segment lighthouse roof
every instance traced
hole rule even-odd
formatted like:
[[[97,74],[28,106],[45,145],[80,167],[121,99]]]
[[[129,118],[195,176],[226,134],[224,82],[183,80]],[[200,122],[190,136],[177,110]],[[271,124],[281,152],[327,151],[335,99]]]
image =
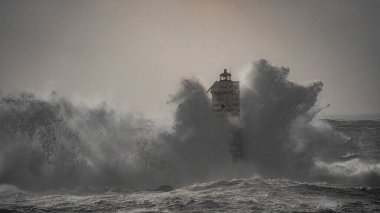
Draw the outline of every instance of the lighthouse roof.
[[[222,80],[220,81],[215,81],[211,87],[207,90],[207,92],[220,91],[225,91],[236,90],[234,89],[239,88],[239,81],[233,81],[229,80],[229,81]]]

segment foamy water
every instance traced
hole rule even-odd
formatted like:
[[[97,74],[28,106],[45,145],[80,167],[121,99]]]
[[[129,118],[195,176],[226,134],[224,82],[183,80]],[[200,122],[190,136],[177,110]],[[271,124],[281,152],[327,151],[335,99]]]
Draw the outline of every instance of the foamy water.
[[[69,192],[29,193],[20,191],[14,192],[1,192],[1,209],[14,210],[20,212],[133,212],[167,212],[190,211],[241,212],[298,212],[378,212],[380,208],[380,189],[347,187],[323,183],[305,183],[292,181],[285,179],[273,179],[251,178],[249,179],[236,179],[196,184],[176,189],[169,192],[144,191],[134,192],[126,192],[121,189],[98,189],[98,192],[93,192],[89,189],[85,189],[81,192]]]

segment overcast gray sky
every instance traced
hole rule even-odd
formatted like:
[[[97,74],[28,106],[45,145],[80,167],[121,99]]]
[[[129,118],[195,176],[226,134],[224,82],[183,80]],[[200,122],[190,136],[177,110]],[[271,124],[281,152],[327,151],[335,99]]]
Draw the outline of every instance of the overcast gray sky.
[[[53,89],[66,96],[84,100],[102,100],[110,101],[122,110],[142,111],[150,117],[158,117],[169,114],[166,105],[169,94],[173,94],[178,87],[180,78],[195,76],[207,87],[215,81],[222,69],[231,65],[233,69],[233,78],[237,78],[237,71],[251,61],[264,58],[272,63],[289,67],[291,71],[289,78],[294,81],[303,82],[317,79],[324,81],[324,89],[320,98],[332,105],[325,113],[339,114],[380,113],[380,1],[356,0],[301,1],[291,0],[266,1],[178,0],[95,1],[15,0],[0,0],[0,89],[4,93],[26,90],[42,95]]]

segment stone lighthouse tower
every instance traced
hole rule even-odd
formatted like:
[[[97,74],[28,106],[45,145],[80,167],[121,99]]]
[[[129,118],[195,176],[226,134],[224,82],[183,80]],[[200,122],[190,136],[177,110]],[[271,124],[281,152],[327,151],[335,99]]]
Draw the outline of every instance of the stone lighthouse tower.
[[[240,116],[240,94],[239,81],[232,81],[231,77],[231,73],[228,73],[226,68],[224,72],[220,74],[220,79],[211,86],[207,92],[211,92],[212,96],[212,111],[223,114],[229,114],[233,116]]]
[[[211,86],[207,92],[211,92],[212,96],[212,111],[217,114],[222,115],[230,115],[240,120],[240,94],[239,81],[232,81],[231,77],[231,73],[228,73],[226,68],[224,72],[220,74],[220,79]],[[231,130],[233,137],[230,143],[230,151],[234,160],[241,160],[244,158],[243,154],[243,150],[242,129],[237,126],[232,128]]]

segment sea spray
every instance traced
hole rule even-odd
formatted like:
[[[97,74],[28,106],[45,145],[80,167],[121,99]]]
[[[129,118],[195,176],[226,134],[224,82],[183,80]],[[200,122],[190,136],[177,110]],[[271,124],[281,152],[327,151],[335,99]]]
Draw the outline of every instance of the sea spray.
[[[297,178],[308,176],[310,171],[314,166],[313,158],[318,156],[319,149],[317,147],[325,146],[327,144],[335,144],[341,139],[337,137],[326,137],[326,135],[331,136],[336,132],[332,129],[326,129],[323,131],[319,131],[318,127],[313,125],[314,111],[318,111],[316,103],[318,94],[322,88],[322,82],[318,81],[309,84],[305,86],[287,80],[289,69],[285,67],[279,67],[270,65],[266,60],[260,60],[255,64],[253,69],[246,74],[245,84],[242,88],[242,119],[245,125],[243,133],[244,137],[245,155],[258,169],[260,174],[272,177],[284,176],[288,177]]]
[[[256,175],[267,177],[285,177],[298,180],[341,182],[356,185],[372,185],[377,182],[376,169],[353,175],[337,174],[336,168],[346,164],[337,164],[340,158],[331,151],[347,143],[345,138],[326,122],[314,118],[321,109],[317,103],[317,97],[322,88],[322,83],[317,81],[305,86],[287,80],[289,68],[274,66],[261,59],[246,73],[241,92],[241,116],[239,121],[217,116],[210,109],[210,100],[203,86],[195,79],[183,79],[179,89],[169,102],[177,106],[174,116],[174,122],[172,131],[161,130],[148,119],[132,113],[119,113],[104,104],[93,107],[73,104],[70,100],[53,93],[50,98],[43,100],[29,93],[16,95],[0,96],[0,183],[12,184],[23,189],[34,190],[44,190],[53,188],[94,187],[122,187],[134,189],[154,188],[163,184],[177,186],[217,179],[235,178]],[[230,145],[237,128],[241,130],[242,146],[244,157],[241,161],[234,161]],[[371,178],[365,178],[371,173]]]

